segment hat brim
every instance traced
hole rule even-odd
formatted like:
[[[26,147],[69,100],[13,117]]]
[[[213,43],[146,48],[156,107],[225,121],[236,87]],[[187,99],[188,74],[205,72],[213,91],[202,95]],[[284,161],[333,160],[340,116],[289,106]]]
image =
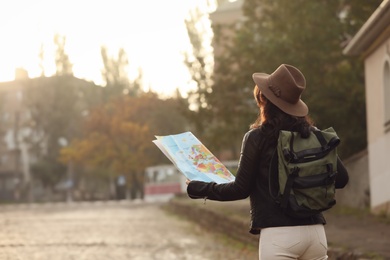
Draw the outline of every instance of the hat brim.
[[[257,85],[261,92],[265,97],[280,109],[284,112],[290,115],[299,117],[303,117],[307,115],[308,115],[309,110],[307,105],[300,99],[299,99],[297,103],[290,103],[285,101],[278,97],[268,88],[269,74],[263,73],[254,73],[252,77],[256,85]]]

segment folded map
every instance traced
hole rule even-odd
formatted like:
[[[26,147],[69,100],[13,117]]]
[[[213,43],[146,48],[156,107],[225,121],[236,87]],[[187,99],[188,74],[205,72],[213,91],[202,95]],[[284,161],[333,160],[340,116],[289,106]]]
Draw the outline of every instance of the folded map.
[[[153,141],[157,146],[176,167],[183,174],[190,180],[196,180],[208,182],[227,183],[235,180],[235,176],[197,139],[191,132],[186,132],[178,134],[163,136],[156,136],[156,140]]]

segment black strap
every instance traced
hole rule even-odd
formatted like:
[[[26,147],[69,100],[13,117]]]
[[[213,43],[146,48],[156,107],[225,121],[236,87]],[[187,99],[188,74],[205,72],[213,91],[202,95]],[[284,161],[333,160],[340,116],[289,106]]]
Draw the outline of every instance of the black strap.
[[[321,145],[323,147],[327,146],[327,144],[328,144],[321,131],[317,130],[314,130],[313,132]],[[290,131],[291,135],[290,142],[290,150],[293,154],[294,152],[293,146],[294,136],[294,132],[292,131]]]
[[[321,131],[316,130],[314,131],[313,132],[317,138],[321,145],[321,146],[325,147],[327,144],[327,143]]]
[[[279,190],[277,186],[276,185],[278,182],[278,152],[276,147],[275,150],[271,159],[269,171],[268,182],[269,180],[269,189],[270,195],[273,199],[277,199],[277,198],[279,194]]]
[[[304,189],[318,187],[327,186],[333,184],[335,180],[336,173],[334,173],[332,168],[332,164],[331,163],[326,165],[327,170],[325,170],[322,172],[318,172],[315,174],[308,176],[299,176],[294,179],[293,189]]]
[[[290,142],[290,150],[293,154],[294,152],[293,146],[294,136],[294,132],[292,131],[290,131],[291,135]]]
[[[313,132],[317,138],[324,150],[328,149],[331,150],[338,146],[340,143],[340,139],[336,136],[332,137],[329,141],[330,142],[327,142],[322,132],[320,131],[313,131]]]
[[[285,186],[281,201],[281,208],[285,210],[286,209],[287,209],[289,197],[292,188],[294,183],[295,178],[297,177],[300,169],[298,167],[294,167],[291,172],[288,176]]]

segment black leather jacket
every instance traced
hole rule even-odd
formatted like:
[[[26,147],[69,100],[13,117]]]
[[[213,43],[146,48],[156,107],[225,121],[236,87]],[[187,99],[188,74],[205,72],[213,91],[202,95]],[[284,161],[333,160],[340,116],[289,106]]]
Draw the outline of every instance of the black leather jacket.
[[[243,139],[239,163],[235,181],[224,184],[209,183],[198,181],[192,181],[188,184],[187,191],[190,198],[206,198],[211,200],[224,201],[230,201],[244,199],[250,196],[251,216],[250,233],[255,234],[259,234],[261,229],[267,227],[290,226],[318,224],[325,224],[326,222],[322,214],[319,214],[313,217],[300,219],[290,217],[284,214],[279,206],[269,194],[269,179],[268,175],[271,158],[275,148],[277,140],[265,137],[260,127],[246,133]],[[343,188],[347,183],[349,178],[347,171],[340,160],[338,162],[338,172],[336,176],[336,188]]]

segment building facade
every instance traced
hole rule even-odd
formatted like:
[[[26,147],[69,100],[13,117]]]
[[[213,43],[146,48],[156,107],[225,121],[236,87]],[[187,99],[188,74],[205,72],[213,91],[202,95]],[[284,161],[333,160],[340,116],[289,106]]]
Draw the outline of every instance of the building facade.
[[[218,66],[218,62],[217,64],[218,57],[224,56],[225,46],[233,42],[232,37],[234,36],[233,31],[235,27],[239,26],[243,18],[242,11],[242,7],[244,0],[239,0],[235,1],[226,1],[220,4],[214,12],[210,14],[211,25],[214,35],[218,34],[220,35],[219,39],[224,42],[222,44],[215,41],[215,36],[212,42],[213,51],[214,55],[214,71]],[[218,76],[217,74],[213,76]]]
[[[370,203],[372,212],[378,214],[385,214],[390,215],[390,192],[388,188],[390,181],[390,166],[389,162],[390,156],[390,0],[384,0],[374,13],[370,17],[349,43],[344,50],[344,55],[359,55],[363,57],[365,69],[366,106],[367,116],[367,131],[369,172],[370,194]]]
[[[48,142],[43,129],[36,127],[37,121],[44,121],[43,119],[55,111],[48,109],[46,114],[37,114],[36,111],[33,119],[30,102],[34,99],[34,107],[48,107],[54,102],[51,98],[53,93],[48,93],[47,89],[53,89],[65,88],[62,92],[74,92],[77,88],[81,96],[81,90],[90,89],[97,86],[90,82],[70,76],[61,76],[29,78],[27,74],[16,70],[15,81],[3,82],[0,83],[0,201],[32,201],[38,186],[32,178],[31,167],[41,157],[53,152],[48,149]],[[64,115],[69,114],[71,111],[60,111]],[[75,104],[81,107],[86,107],[86,104]],[[60,100],[66,97],[58,95]]]

